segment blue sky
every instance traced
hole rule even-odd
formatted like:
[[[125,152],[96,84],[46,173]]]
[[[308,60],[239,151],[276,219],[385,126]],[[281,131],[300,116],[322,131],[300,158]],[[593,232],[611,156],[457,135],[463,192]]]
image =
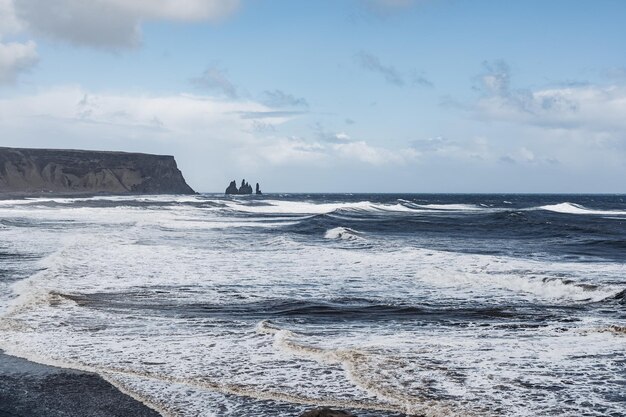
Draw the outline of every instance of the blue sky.
[[[265,191],[347,192],[626,192],[626,25],[625,1],[583,1],[325,0],[309,1],[279,0],[93,0],[0,0],[0,146],[102,149],[174,154],[190,184],[199,191],[220,191],[234,178],[261,182]]]

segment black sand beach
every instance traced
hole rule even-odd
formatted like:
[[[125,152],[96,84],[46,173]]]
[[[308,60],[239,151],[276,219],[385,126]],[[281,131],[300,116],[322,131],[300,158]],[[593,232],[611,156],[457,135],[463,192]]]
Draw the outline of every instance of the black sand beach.
[[[124,416],[147,417],[158,417],[160,414],[121,392],[96,374],[42,365],[0,353],[0,417],[25,417],[35,416],[58,417],[77,417],[81,416],[98,417]]]

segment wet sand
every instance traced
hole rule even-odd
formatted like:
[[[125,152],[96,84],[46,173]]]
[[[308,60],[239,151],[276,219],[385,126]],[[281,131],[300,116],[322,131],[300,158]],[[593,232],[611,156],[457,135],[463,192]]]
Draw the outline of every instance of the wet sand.
[[[113,416],[158,417],[160,414],[118,390],[99,376],[91,373],[42,365],[0,353],[0,417],[27,417],[35,416],[58,417],[109,417]]]

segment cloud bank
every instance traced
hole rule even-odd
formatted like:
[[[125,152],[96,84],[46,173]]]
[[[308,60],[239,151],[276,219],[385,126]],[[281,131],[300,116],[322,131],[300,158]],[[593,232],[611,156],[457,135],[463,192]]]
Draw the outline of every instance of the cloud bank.
[[[16,16],[14,7],[13,0],[0,0],[0,35],[9,33],[13,33],[17,32],[22,29],[22,24]]]
[[[14,0],[15,14],[27,28],[35,32],[78,45],[111,49],[135,47],[141,42],[141,25],[143,21],[160,20],[189,22],[200,21],[217,21],[226,17],[238,9],[240,0],[88,0]],[[1,0],[7,4],[7,0]]]
[[[620,133],[626,131],[626,87],[617,85],[604,86],[589,84],[575,84],[570,86],[529,89],[512,89],[509,65],[501,61],[485,64],[486,71],[480,78],[480,89],[483,95],[476,103],[475,110],[481,118],[494,121],[504,121],[552,129],[571,130],[581,130],[591,132],[609,132]]]
[[[0,85],[5,84],[13,84],[21,72],[27,71],[33,67],[39,60],[36,43],[32,41],[22,42],[2,42],[3,36],[10,35],[19,32],[22,28],[22,24],[16,16],[12,0],[0,0]]]
[[[183,94],[175,95],[135,95],[92,92],[79,87],[61,87],[47,90],[31,95],[0,99],[0,129],[18,145],[44,147],[54,140],[57,147],[101,148],[109,149],[122,143],[127,150],[140,149],[152,150],[160,144],[167,144],[167,149],[182,149],[181,153],[205,150],[214,165],[236,163],[243,167],[251,166],[307,164],[336,164],[344,162],[370,165],[403,164],[410,163],[417,154],[411,149],[393,150],[371,145],[362,140],[354,140],[344,132],[335,133],[333,142],[280,135],[273,129],[258,129],[259,125],[278,127],[296,118],[301,113],[276,111],[262,103],[250,100],[225,100],[209,96]]]
[[[11,84],[15,82],[19,74],[32,68],[38,62],[39,58],[36,49],[36,44],[32,41],[28,41],[24,43],[15,42],[5,43],[0,42],[0,84]]]

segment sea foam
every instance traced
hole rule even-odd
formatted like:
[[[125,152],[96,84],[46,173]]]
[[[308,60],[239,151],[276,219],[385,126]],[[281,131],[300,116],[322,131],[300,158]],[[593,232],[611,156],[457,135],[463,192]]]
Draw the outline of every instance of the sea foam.
[[[374,415],[409,413],[432,415],[493,415],[504,409],[509,415],[580,415],[594,411],[577,400],[583,398],[610,414],[620,415],[624,407],[609,396],[622,393],[615,376],[623,370],[623,319],[603,302],[623,290],[624,263],[614,261],[580,262],[575,259],[538,258],[528,255],[461,251],[441,244],[461,237],[457,232],[475,213],[492,208],[417,208],[391,197],[384,203],[221,199],[212,195],[173,204],[165,198],[140,197],[147,202],[112,200],[109,206],[90,207],[79,200],[57,207],[22,205],[0,206],[0,214],[6,222],[0,235],[7,252],[29,256],[30,261],[8,263],[10,258],[0,257],[3,267],[22,268],[31,278],[11,284],[0,295],[9,307],[0,312],[0,347],[9,353],[45,363],[93,371],[169,416],[243,415],[253,410],[257,415],[294,416],[311,406],[329,405],[362,410]],[[447,210],[456,212],[445,219],[453,232],[415,237],[396,222],[417,213],[425,223]],[[350,215],[317,218],[314,213],[367,212],[349,224]],[[353,239],[364,239],[372,246],[352,245]],[[544,387],[565,386],[558,391]]]

